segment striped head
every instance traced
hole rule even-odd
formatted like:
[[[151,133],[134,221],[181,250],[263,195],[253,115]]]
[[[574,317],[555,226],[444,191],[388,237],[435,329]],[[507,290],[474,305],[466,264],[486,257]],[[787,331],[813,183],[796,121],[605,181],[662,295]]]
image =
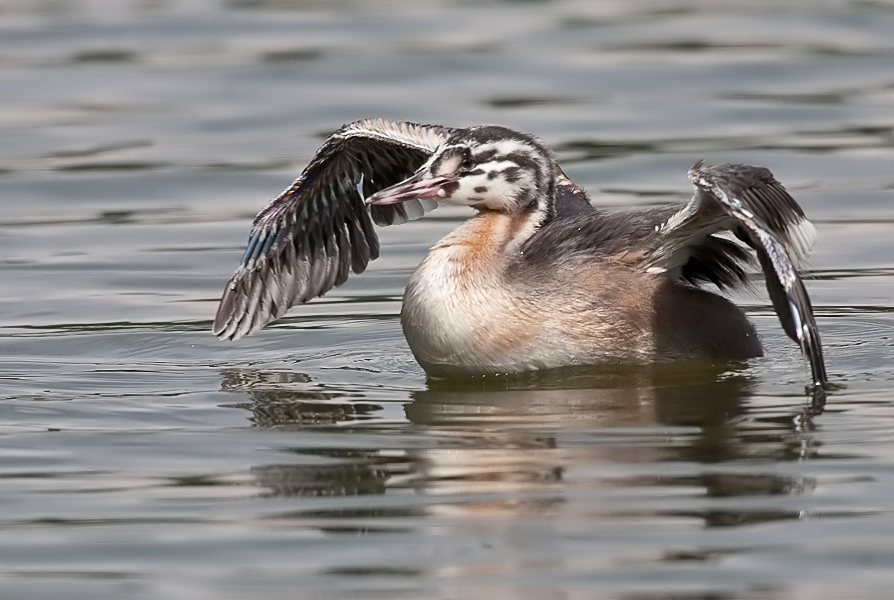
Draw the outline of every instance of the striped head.
[[[427,198],[446,203],[471,206],[477,209],[513,213],[534,210],[550,210],[555,191],[555,164],[551,151],[543,142],[532,136],[497,126],[474,126],[454,133],[413,176],[402,182],[378,192],[367,199],[368,204],[392,204],[412,199]]]

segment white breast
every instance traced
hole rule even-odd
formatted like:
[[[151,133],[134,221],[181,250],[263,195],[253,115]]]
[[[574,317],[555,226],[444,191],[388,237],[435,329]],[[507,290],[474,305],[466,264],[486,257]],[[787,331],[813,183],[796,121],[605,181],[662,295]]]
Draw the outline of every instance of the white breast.
[[[524,362],[530,359],[526,351],[529,341],[538,335],[539,327],[536,317],[514,293],[504,278],[506,240],[512,236],[512,224],[508,217],[494,213],[485,213],[477,216],[440,241],[423,261],[412,276],[405,292],[401,318],[406,338],[418,362],[431,374],[441,374],[501,370],[511,366],[515,370],[525,370]]]

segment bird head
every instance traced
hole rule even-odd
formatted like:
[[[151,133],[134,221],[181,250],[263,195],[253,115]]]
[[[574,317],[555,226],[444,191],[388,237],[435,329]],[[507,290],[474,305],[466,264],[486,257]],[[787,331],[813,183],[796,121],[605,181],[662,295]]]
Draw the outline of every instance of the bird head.
[[[413,199],[430,199],[445,203],[471,206],[477,209],[511,213],[534,209],[551,203],[555,192],[555,164],[551,151],[543,142],[533,136],[496,126],[476,126],[457,131],[409,178],[374,194],[365,200],[368,204],[379,205],[393,204]]]

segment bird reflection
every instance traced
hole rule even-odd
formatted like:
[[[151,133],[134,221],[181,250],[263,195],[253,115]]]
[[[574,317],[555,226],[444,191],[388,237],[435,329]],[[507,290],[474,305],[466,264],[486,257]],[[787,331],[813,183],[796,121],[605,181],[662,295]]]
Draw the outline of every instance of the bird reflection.
[[[434,447],[417,453],[420,486],[427,492],[448,495],[468,493],[518,491],[555,491],[569,465],[652,463],[679,461],[713,464],[749,456],[750,448],[743,442],[740,424],[744,404],[752,393],[753,381],[737,371],[703,364],[690,364],[684,369],[678,364],[606,369],[575,369],[507,378],[491,378],[474,381],[430,381],[427,389],[413,394],[414,401],[405,407],[408,420],[419,425],[475,432],[469,442],[471,447],[460,450]],[[658,486],[701,487],[708,497],[764,495],[798,493],[811,489],[813,484],[797,477],[743,474],[709,474],[695,477],[657,475],[601,481],[602,487]],[[588,436],[596,426],[602,434],[609,427],[631,432],[632,443],[564,446],[562,440],[578,431]],[[654,431],[655,424],[698,428],[698,435],[684,437],[686,444],[641,443],[635,437]],[[756,516],[705,510],[701,516],[708,525],[735,524]],[[770,443],[775,453],[782,454],[783,434]],[[497,513],[511,507],[491,504],[486,508]],[[517,512],[536,507],[521,507],[516,500],[510,510]],[[776,515],[762,514],[759,519],[780,518]],[[542,508],[544,498],[538,498],[536,510]]]
[[[571,369],[518,376],[455,380],[430,380],[404,407],[408,431],[416,440],[402,449],[339,447],[290,449],[294,454],[326,458],[297,464],[262,465],[251,470],[258,486],[271,496],[337,496],[387,493],[401,488],[442,501],[426,503],[425,512],[470,515],[521,515],[548,512],[568,501],[567,492],[585,481],[591,495],[598,489],[701,489],[701,498],[758,497],[809,493],[816,484],[811,478],[778,474],[771,469],[732,471],[725,465],[731,461],[759,458],[776,462],[806,460],[818,451],[812,432],[812,406],[796,414],[775,414],[772,418],[748,416],[755,382],[742,371],[726,366],[673,364],[642,367]],[[247,394],[247,401],[238,405],[251,411],[250,419],[256,427],[304,430],[338,425],[331,436],[362,435],[360,421],[375,421],[383,406],[365,400],[356,386],[323,386],[301,373],[244,369],[223,372],[223,389]],[[800,518],[798,509],[720,508],[700,502],[688,502],[643,513],[701,518],[707,526],[727,526],[766,520]],[[664,473],[661,464],[697,465],[680,473]],[[610,469],[622,474],[609,477],[598,473]],[[657,426],[673,428],[667,435]],[[646,468],[624,469],[638,463]],[[598,475],[581,476],[590,470]]]
[[[750,379],[709,365],[693,364],[684,369],[678,364],[631,367],[566,369],[515,376],[484,378],[472,380],[429,380],[427,389],[413,394],[414,402],[406,407],[407,417],[414,423],[428,425],[509,426],[566,427],[599,425],[632,426],[659,423],[679,425],[702,425],[723,421],[741,412],[741,401],[750,391]]]

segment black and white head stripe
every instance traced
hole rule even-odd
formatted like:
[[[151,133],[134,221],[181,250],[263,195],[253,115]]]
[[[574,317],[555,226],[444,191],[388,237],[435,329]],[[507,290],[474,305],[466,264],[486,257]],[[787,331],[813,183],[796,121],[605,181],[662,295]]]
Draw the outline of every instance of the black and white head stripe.
[[[497,126],[476,126],[455,131],[440,150],[432,157],[426,167],[432,176],[457,175],[457,181],[443,186],[444,191],[440,198],[445,201],[458,200],[470,205],[497,210],[510,210],[527,207],[539,201],[551,200],[555,194],[556,166],[551,149],[536,137]]]
[[[689,172],[690,179],[696,188],[696,193],[688,204],[657,227],[656,241],[646,255],[645,264],[651,271],[679,274],[681,267],[706,246],[722,239],[711,235],[722,230],[731,231],[742,241],[755,250],[762,268],[771,300],[786,333],[799,344],[811,367],[815,384],[824,384],[827,380],[819,334],[810,301],[798,272],[798,266],[807,255],[816,239],[816,231],[796,202],[767,169],[742,165],[705,166],[700,160]]]
[[[236,339],[253,332],[285,313],[288,308],[323,294],[346,280],[351,270],[359,274],[378,254],[380,245],[372,224],[389,225],[420,216],[435,206],[435,202],[418,200],[390,206],[366,206],[363,200],[378,191],[405,179],[425,163],[434,152],[443,145],[455,130],[447,127],[375,119],[359,121],[343,126],[327,139],[297,180],[263,209],[256,217],[241,264],[226,286],[213,326],[213,332],[223,339]]]

